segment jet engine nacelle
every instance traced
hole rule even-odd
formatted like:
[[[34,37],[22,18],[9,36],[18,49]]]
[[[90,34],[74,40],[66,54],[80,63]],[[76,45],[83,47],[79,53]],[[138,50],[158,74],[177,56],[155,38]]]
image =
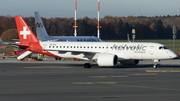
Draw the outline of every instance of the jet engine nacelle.
[[[124,61],[119,62],[123,65],[137,65],[139,62],[139,60],[127,60],[125,61]]]
[[[113,66],[117,65],[118,61],[118,59],[117,55],[111,54],[99,54],[97,60],[98,67],[99,66]]]

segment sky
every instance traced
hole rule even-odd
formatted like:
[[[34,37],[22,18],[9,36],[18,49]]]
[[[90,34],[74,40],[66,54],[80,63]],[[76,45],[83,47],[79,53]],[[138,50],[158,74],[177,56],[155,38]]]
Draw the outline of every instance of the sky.
[[[158,15],[158,16],[169,15],[179,15],[180,13],[180,0],[99,0],[100,2],[100,18],[104,18],[103,17],[108,15],[113,16],[127,17],[128,16],[146,16],[150,17]],[[76,0],[1,0],[0,3],[0,15],[3,16],[11,16],[20,15],[24,17],[34,17],[34,11],[38,11],[41,17],[49,18],[52,17],[70,18],[74,17],[75,1]],[[98,0],[77,0],[77,18],[82,18],[86,16],[90,18],[97,18],[98,2]]]

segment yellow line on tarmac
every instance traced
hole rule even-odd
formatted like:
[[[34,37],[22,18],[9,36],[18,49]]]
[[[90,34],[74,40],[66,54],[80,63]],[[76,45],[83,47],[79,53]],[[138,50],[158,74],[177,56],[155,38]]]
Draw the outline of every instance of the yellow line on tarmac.
[[[97,82],[95,83],[104,84],[116,84],[118,82]]]
[[[69,67],[58,67],[61,68],[71,68]]]
[[[91,76],[89,77],[96,78],[108,78],[108,76]]]
[[[94,82],[73,82],[73,84],[94,84]]]
[[[180,91],[180,89],[176,89],[164,88],[153,87],[143,86],[129,85],[115,84],[110,84],[112,85],[121,86],[128,87],[141,88],[153,89],[164,90],[169,90],[176,91]]]
[[[25,68],[33,68],[31,69],[36,68],[45,68],[43,67],[22,67]]]
[[[129,77],[127,76],[109,76],[112,77],[116,78],[121,77]]]
[[[129,76],[91,76],[89,77],[96,78],[106,78],[110,77],[114,78],[127,77]]]
[[[180,70],[144,70],[147,72],[180,72]]]
[[[168,72],[180,72],[180,70],[171,70]]]
[[[140,74],[130,74],[133,75],[157,75],[157,73],[142,73]]]
[[[80,85],[84,84],[82,85],[95,84],[103,84],[117,86],[127,87],[138,88],[142,88],[151,89],[164,90],[178,91],[180,91],[180,89],[174,89],[168,88],[164,88],[152,87],[144,86],[130,85],[119,84],[116,82],[73,82],[73,84],[82,84]]]

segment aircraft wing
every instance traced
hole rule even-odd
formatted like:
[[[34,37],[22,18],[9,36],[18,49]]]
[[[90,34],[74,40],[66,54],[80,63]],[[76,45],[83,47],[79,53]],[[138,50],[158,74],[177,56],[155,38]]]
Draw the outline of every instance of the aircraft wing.
[[[0,37],[0,42],[6,45],[12,45],[17,46],[19,44],[15,43],[9,43],[3,42],[1,38]]]
[[[33,50],[38,50],[49,51],[53,51],[66,52],[79,53],[100,53],[98,52],[86,51],[81,51],[77,50],[79,51],[73,50],[58,50],[46,49],[35,49]]]
[[[57,51],[62,54],[64,54],[68,52],[71,52],[73,56],[74,55],[84,54],[84,56],[90,59],[91,59],[97,54],[101,52],[98,52],[86,51],[82,51],[68,50],[59,50],[45,49],[33,49],[36,50],[49,51]]]

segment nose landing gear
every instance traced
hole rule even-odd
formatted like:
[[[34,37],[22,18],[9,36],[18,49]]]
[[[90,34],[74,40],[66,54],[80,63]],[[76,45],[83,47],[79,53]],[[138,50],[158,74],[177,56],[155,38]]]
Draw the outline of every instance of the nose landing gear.
[[[153,60],[154,63],[153,68],[156,69],[157,67],[158,62],[160,62],[160,60],[156,59]]]

